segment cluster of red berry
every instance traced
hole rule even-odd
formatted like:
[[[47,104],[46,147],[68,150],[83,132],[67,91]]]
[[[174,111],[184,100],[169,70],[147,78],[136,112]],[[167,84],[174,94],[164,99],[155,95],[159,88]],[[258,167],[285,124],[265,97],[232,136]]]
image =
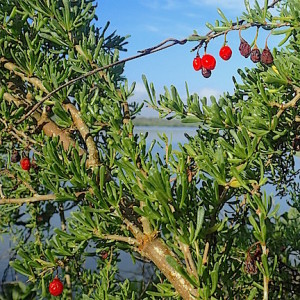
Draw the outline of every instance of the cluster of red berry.
[[[251,46],[240,36],[240,44],[239,48],[240,54],[246,58],[250,57],[251,60],[255,63],[261,62],[262,64],[269,65],[273,63],[273,58],[272,54],[267,45],[267,40],[264,49],[261,53],[256,44],[257,35],[256,34],[254,46],[251,50]],[[199,56],[198,52],[193,61],[193,68],[197,71],[202,70],[203,77],[208,78],[211,76],[211,71],[215,68],[216,64],[216,60],[214,56],[205,53],[201,59],[200,54]],[[230,59],[232,55],[232,51],[230,47],[226,43],[226,33],[225,36],[225,41],[219,52],[219,56],[226,61]],[[258,30],[257,33],[258,35]]]
[[[203,77],[208,78],[211,76],[211,71],[215,68],[216,64],[216,60],[214,56],[205,53],[202,58],[201,58],[199,54],[194,58],[193,62],[193,66],[196,71],[202,70],[202,73]],[[230,59],[232,55],[232,51],[230,47],[226,45],[225,45],[220,49],[219,54],[222,59],[226,61]]]

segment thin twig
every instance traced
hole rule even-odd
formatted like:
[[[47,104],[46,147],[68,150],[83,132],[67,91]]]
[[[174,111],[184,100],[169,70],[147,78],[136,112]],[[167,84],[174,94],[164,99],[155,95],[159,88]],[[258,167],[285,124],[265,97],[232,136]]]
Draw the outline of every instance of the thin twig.
[[[84,74],[69,81],[64,84],[63,84],[48,94],[39,102],[34,105],[20,120],[16,122],[16,124],[20,124],[42,105],[45,101],[52,97],[55,94],[64,88],[69,86],[77,82],[94,74],[99,72],[126,62],[129,61],[145,56],[170,47],[176,44],[182,44],[186,43],[186,39],[182,40],[178,40],[172,39],[175,40],[171,43],[157,48],[158,47],[153,47],[153,50],[147,51],[141,53],[115,62],[102,67],[99,67]]]
[[[19,181],[17,182],[22,182],[28,189],[31,193],[35,195],[36,193],[37,195],[37,193],[33,187],[21,177],[18,174],[17,177],[7,169],[5,169],[1,171],[0,170],[0,174],[3,174],[9,176],[7,177],[12,178],[14,179]]]
[[[99,237],[102,239],[115,241],[119,241],[127,243],[131,245],[137,245],[139,244],[137,240],[135,238],[123,236],[115,235],[114,234],[110,235],[100,235],[99,233]]]
[[[37,151],[35,148],[28,144],[27,144],[25,140],[24,140],[20,137],[19,136],[19,135],[12,131],[8,132],[13,136],[20,142],[30,149],[36,154],[40,156],[42,156],[41,152]]]
[[[206,243],[203,256],[202,264],[205,265],[206,265],[208,261],[208,257],[209,247],[210,246],[208,241],[207,243],[206,241]]]
[[[55,194],[49,194],[45,195],[35,195],[31,197],[23,198],[8,198],[0,199],[0,205],[9,204],[18,204],[20,205],[26,203],[30,203],[43,201],[56,200],[57,198]],[[75,195],[77,198],[81,195],[86,193],[86,191],[81,192],[75,193]]]
[[[194,261],[191,254],[189,246],[179,241],[179,243],[181,250],[184,255],[185,260],[188,273],[194,276],[197,281],[199,280],[198,275],[197,269],[195,265]]]
[[[286,110],[291,107],[295,107],[297,103],[300,99],[300,88],[298,88],[294,91],[296,91],[296,95],[295,96],[292,100],[285,104],[272,103],[271,106],[275,106],[279,107],[279,109],[276,115],[276,116],[279,120],[280,117],[285,111]],[[275,121],[273,118],[272,122],[271,127],[273,127]]]

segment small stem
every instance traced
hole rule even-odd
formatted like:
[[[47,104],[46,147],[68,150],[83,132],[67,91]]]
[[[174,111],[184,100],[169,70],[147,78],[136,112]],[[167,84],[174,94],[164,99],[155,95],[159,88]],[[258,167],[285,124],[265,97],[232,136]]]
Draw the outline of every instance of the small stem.
[[[292,100],[285,104],[271,103],[271,106],[275,106],[280,108],[279,109],[276,115],[276,116],[279,120],[279,117],[283,114],[285,110],[291,107],[295,107],[297,103],[300,99],[300,88],[296,88],[296,94],[294,98]],[[272,122],[271,127],[273,127],[274,121],[273,119]]]
[[[98,234],[97,236],[98,236],[102,239],[115,241],[119,241],[127,243],[131,245],[137,245],[139,244],[137,240],[135,238],[123,236],[115,235],[102,235]]]
[[[259,29],[258,25],[257,27],[256,34],[254,41],[254,44],[253,49],[256,49],[257,47],[257,41]]]
[[[265,274],[263,279],[264,287],[263,300],[268,300],[269,288],[269,279]],[[261,245],[263,254],[268,255],[268,251],[267,250],[266,245],[262,245],[264,244]]]
[[[197,269],[196,267],[190,251],[189,246],[179,241],[179,243],[181,250],[184,255],[185,260],[188,273],[194,276],[197,281],[199,281],[198,276]]]
[[[202,261],[203,265],[206,265],[208,260],[208,256],[209,248],[210,244],[209,246],[209,242],[206,242],[205,248],[203,256],[203,260]]]

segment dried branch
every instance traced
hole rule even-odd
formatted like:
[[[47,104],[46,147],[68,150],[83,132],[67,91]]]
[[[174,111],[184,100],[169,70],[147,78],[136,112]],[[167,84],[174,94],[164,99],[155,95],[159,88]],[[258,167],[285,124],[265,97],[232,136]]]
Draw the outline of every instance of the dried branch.
[[[35,195],[31,197],[23,198],[6,198],[0,199],[0,205],[9,204],[16,204],[21,205],[25,203],[41,202],[42,201],[56,200],[57,198],[55,194],[49,194],[45,195]],[[75,193],[75,195],[77,198],[81,195],[87,193],[86,191],[82,191],[82,192]]]

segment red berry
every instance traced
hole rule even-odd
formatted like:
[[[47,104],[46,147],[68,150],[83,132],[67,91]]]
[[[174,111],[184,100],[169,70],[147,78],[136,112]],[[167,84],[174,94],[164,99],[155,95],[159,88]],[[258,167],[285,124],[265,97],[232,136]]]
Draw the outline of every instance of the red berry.
[[[215,68],[216,64],[216,60],[213,56],[209,54],[205,54],[202,58],[202,64],[203,68],[207,69],[208,70],[213,70]]]
[[[104,261],[105,260],[108,258],[108,252],[106,251],[102,251],[101,253],[101,257]]]
[[[20,160],[20,164],[22,169],[27,171],[29,170],[31,166],[30,159],[27,157],[25,157]]]
[[[220,49],[219,54],[222,59],[227,61],[228,60],[230,59],[232,55],[232,51],[230,47],[226,45],[224,46]]]
[[[202,68],[202,64],[201,59],[199,55],[198,55],[194,58],[193,63],[193,68],[197,71],[198,71]]]
[[[63,290],[64,287],[62,283],[58,277],[55,277],[49,285],[49,290],[50,294],[54,296],[58,296],[62,294]]]

